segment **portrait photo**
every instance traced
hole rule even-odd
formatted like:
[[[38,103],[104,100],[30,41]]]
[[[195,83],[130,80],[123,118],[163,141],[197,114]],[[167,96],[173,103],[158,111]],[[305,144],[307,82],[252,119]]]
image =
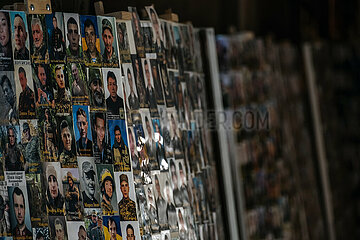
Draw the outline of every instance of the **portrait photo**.
[[[87,208],[100,208],[99,197],[100,197],[100,193],[98,181],[97,172],[95,164],[94,159],[90,157],[79,157],[78,160],[78,165],[81,190],[81,194],[85,210],[85,212]]]
[[[119,216],[103,216],[103,224],[104,234],[105,240],[121,240],[122,238],[122,234],[120,224],[120,220]]]
[[[4,146],[2,154],[3,154],[3,159],[4,167],[5,171],[24,171],[25,169],[25,159],[21,149],[22,149],[21,142],[21,136],[20,129],[19,125],[11,126],[1,126],[1,138],[2,146]]]
[[[66,51],[65,34],[64,28],[63,13],[59,12],[54,12],[56,13],[46,14],[45,17],[48,37],[48,49],[50,57],[50,62],[53,63],[63,63],[65,60]]]
[[[69,84],[72,97],[72,101],[73,105],[89,105],[89,97],[88,93],[89,93],[87,85],[86,74],[86,70],[83,65],[84,64],[76,63],[70,63],[66,65],[66,70],[67,76],[69,80]]]
[[[32,231],[29,207],[27,190],[25,186],[17,186],[19,187],[8,186],[8,191],[10,211],[10,218],[12,233],[12,235],[15,239],[19,237],[25,237],[22,239],[32,239]]]
[[[55,103],[53,89],[53,83],[51,79],[50,71],[49,66],[48,64],[44,64],[40,63],[38,64],[33,64],[32,67],[34,87],[35,88],[34,93],[35,91],[35,102],[36,108],[43,107],[50,107],[54,108],[55,107]]]
[[[79,172],[77,168],[62,168],[62,179],[63,187],[64,191],[63,194],[65,198],[65,206],[66,220],[69,221],[74,221],[83,220],[84,215],[83,210],[83,204],[81,194],[80,183]]]
[[[122,63],[130,63],[131,61],[131,54],[136,54],[136,48],[134,40],[134,36],[133,33],[131,20],[123,20],[117,19],[116,22],[117,26],[118,38],[119,51],[121,62]]]
[[[135,187],[133,179],[133,174],[130,172],[115,172],[115,182],[116,186],[120,186],[116,189],[117,193],[117,202],[121,221],[136,221],[137,219],[136,195],[135,191]]]
[[[112,155],[113,162],[115,171],[129,171],[131,170],[131,166],[129,154],[128,143],[127,138],[126,125],[125,120],[108,120],[108,126],[109,130],[110,140]]]
[[[50,240],[50,235],[49,228],[47,227],[40,227],[36,228],[33,228],[33,239],[40,240]]]
[[[107,124],[106,113],[104,112],[91,112],[91,123],[92,127],[93,145],[93,155],[95,158],[95,163],[111,164],[113,163],[112,156],[111,146],[109,142],[109,137]]]
[[[153,185],[154,184],[152,184],[144,186],[144,189],[147,200],[147,206],[149,214],[151,226],[152,231],[154,232],[158,232],[160,228],[158,219],[158,215],[156,203],[154,194]]]
[[[76,154],[75,142],[75,138],[73,128],[72,117],[70,116],[56,116],[57,130],[58,134],[58,138],[57,142],[59,143],[58,148],[58,160],[61,164],[62,167],[69,167],[67,168],[77,167]]]
[[[11,71],[2,71],[0,74],[0,84],[1,88],[0,95],[0,115],[1,119],[0,121],[2,125],[11,123],[15,125],[18,120],[18,107],[16,93],[16,87],[14,79],[14,73]]]
[[[145,102],[147,102],[151,112],[157,111],[157,106],[156,95],[152,76],[150,60],[148,59],[141,59],[143,72],[145,88]]]
[[[118,210],[116,192],[116,187],[114,178],[114,174],[113,165],[107,164],[97,164],[96,166],[97,170],[99,187],[100,187],[100,191],[101,203],[100,203],[103,215],[118,215]]]
[[[110,67],[115,68],[119,66],[118,44],[116,31],[115,18],[113,17],[108,17],[98,16],[97,18],[98,22],[100,38],[100,46],[102,58],[103,67]]]
[[[46,29],[47,29],[46,23],[45,16],[44,14],[29,14],[28,17],[29,26],[30,32],[29,36],[30,40],[30,47],[31,45],[30,51],[31,59],[33,63],[47,63],[49,62],[48,43],[48,37]]]
[[[161,230],[166,229],[168,229],[167,208],[167,202],[165,192],[165,182],[168,177],[168,174],[163,172],[159,173],[159,172],[154,171],[154,174],[152,174],[153,189],[153,193],[155,200],[156,205],[157,207],[158,219],[158,223]]]
[[[120,222],[121,226],[121,230],[123,237],[124,240],[140,240],[141,238],[140,234],[139,223],[136,221],[122,221]]]
[[[71,109],[71,93],[69,83],[66,72],[66,69],[64,64],[50,64],[50,69],[52,80],[55,103],[56,113],[59,114],[69,114]]]
[[[139,15],[138,15],[136,7],[128,7],[128,11],[131,12],[132,16],[132,30],[134,36],[134,40],[136,47],[136,51],[139,57],[141,58],[145,57],[144,41],[143,36],[142,28],[141,27]]]
[[[95,68],[89,67],[91,68],[87,68],[87,74],[88,78],[87,79],[88,83],[88,87],[90,94],[90,102],[91,110],[98,111],[96,110],[102,111],[106,110],[105,101],[105,96],[103,80],[101,72],[101,69],[97,68]]]
[[[67,62],[79,62],[83,61],[82,56],[83,58],[83,55],[80,36],[81,32],[80,31],[79,15],[74,13],[63,13],[64,18],[65,32],[65,38]]]
[[[25,63],[30,61],[29,43],[30,33],[29,33],[27,20],[25,12],[10,11],[11,26],[12,36],[12,44],[13,56],[16,64],[17,63]]]
[[[92,16],[80,15],[81,35],[83,54],[85,65],[90,66],[101,66],[102,60],[102,56],[100,52],[100,36],[98,31],[97,18],[96,16]]]
[[[13,66],[13,63],[12,42],[11,38],[12,36],[11,32],[10,15],[8,11],[0,11],[0,22],[2,23],[0,27],[1,28],[2,36],[3,36],[0,41],[0,71],[7,71],[12,70]]]
[[[103,68],[102,71],[104,83],[106,104],[108,116],[109,119],[114,118],[118,118],[125,119],[124,104],[124,95],[122,83],[121,69],[120,69]]]
[[[68,237],[67,226],[64,216],[49,216],[49,220],[50,238],[53,239],[60,239],[67,240],[72,238]]]
[[[140,104],[135,81],[132,65],[131,63],[124,63],[122,66],[123,71],[125,79],[125,91],[127,99],[126,100],[126,109],[130,109],[131,115],[135,115],[134,110],[138,110],[140,108]]]
[[[19,119],[31,119],[35,118],[35,100],[34,87],[33,83],[31,65],[14,65],[14,71],[16,90],[16,102],[18,103],[19,115]]]
[[[34,119],[30,120],[30,119],[26,120],[21,120],[19,121],[21,136],[21,142],[23,150],[23,153],[24,159],[26,163],[26,170],[25,168],[26,173],[40,173],[41,171],[40,160],[38,129],[38,121]]]
[[[136,87],[138,94],[140,106],[142,108],[146,108],[148,107],[148,103],[146,97],[146,90],[143,76],[142,66],[140,58],[137,57],[137,55],[132,55],[132,59],[133,73],[133,78],[136,85]]]
[[[67,239],[86,240],[87,238],[87,233],[85,227],[85,223],[82,221],[67,221],[67,230],[69,238]]]
[[[77,154],[79,156],[84,156],[88,157],[93,155],[93,145],[91,129],[90,116],[89,106],[75,105],[73,105],[73,119],[75,131],[75,135]]]
[[[42,226],[48,222],[48,218],[46,209],[45,186],[44,182],[42,181],[42,177],[40,173],[36,173],[38,174],[26,174],[26,182],[29,199],[29,207],[30,211],[31,221],[32,228],[36,228]]]

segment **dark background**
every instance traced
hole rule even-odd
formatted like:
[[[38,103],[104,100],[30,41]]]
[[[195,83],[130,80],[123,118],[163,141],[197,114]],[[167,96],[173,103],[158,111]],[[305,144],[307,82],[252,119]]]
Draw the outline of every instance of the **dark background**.
[[[143,6],[154,4],[159,14],[164,13],[166,9],[170,9],[179,15],[180,22],[190,21],[197,27],[214,27],[217,33],[227,33],[230,31],[249,30],[254,31],[257,36],[262,36],[271,35],[274,39],[281,40],[287,39],[296,42],[308,40],[317,40],[321,39],[342,40],[357,39],[359,34],[360,20],[359,12],[360,8],[359,0],[137,0],[133,1],[125,0],[103,0],[105,13],[116,11],[127,10],[127,6],[137,6],[140,10]],[[94,0],[52,0],[53,11],[76,12],[83,14],[95,14]],[[17,2],[22,1],[6,0],[1,0],[0,7]]]

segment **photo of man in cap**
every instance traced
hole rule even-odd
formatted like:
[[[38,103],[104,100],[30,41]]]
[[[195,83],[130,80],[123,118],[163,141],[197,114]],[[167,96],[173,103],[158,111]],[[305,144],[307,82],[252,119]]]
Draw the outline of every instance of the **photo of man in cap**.
[[[85,40],[86,45],[87,49],[84,52],[84,58],[86,63],[93,64],[97,64],[101,63],[102,59],[102,57],[98,49],[97,50],[96,42],[98,34],[97,33],[97,29],[95,25],[96,23],[96,17],[92,16],[80,16],[81,20],[86,17],[86,19],[83,24],[84,28],[82,33]]]
[[[116,50],[113,45],[114,39],[114,31],[113,25],[108,18],[103,18],[101,22],[102,28],[102,38],[104,47],[102,55],[104,65],[105,64],[117,65],[118,63],[118,59]]]
[[[76,124],[78,129],[79,137],[77,141],[76,142],[77,150],[77,154],[80,156],[92,156],[92,146],[93,146],[92,142],[88,137],[89,118],[88,113],[88,107],[84,107],[80,106],[76,112]],[[75,105],[73,108],[75,112]],[[90,132],[90,136],[91,138],[91,134]]]
[[[101,77],[100,70],[97,68],[89,68],[89,74],[88,72],[89,80],[89,84],[91,100],[91,104],[92,108],[97,108],[104,109],[105,107],[105,100],[103,82]]]
[[[96,188],[95,180],[96,174],[94,170],[94,166],[88,161],[84,161],[81,166],[81,172],[83,183],[83,187],[81,187],[85,190],[82,192],[82,197],[85,209],[86,208],[95,208],[100,206],[98,200],[95,198]]]
[[[81,215],[81,208],[80,206],[81,202],[80,193],[78,188],[75,184],[74,182],[74,178],[71,172],[69,171],[68,171],[66,176],[68,184],[68,188],[65,194],[66,207],[67,217],[68,220],[76,220],[80,219]]]
[[[120,219],[122,221],[135,221],[137,220],[136,209],[136,205],[134,201],[130,199],[130,194],[129,196],[130,191],[129,180],[127,175],[125,174],[121,174],[119,178],[120,178],[120,189],[122,194],[122,198],[118,204]]]
[[[23,192],[19,187],[15,187],[12,193],[13,213],[15,217],[16,221],[16,225],[14,229],[12,230],[13,238],[16,239],[32,239],[32,233],[27,227],[25,223],[26,214],[28,214],[28,210],[26,210],[26,199]]]
[[[25,163],[24,157],[21,151],[17,142],[16,135],[16,130],[14,126],[9,126],[7,129],[8,138],[8,142],[5,147],[5,149],[3,153],[5,161],[5,170],[8,171],[24,171],[24,167]]]
[[[48,188],[47,186],[46,197],[46,203],[48,214],[48,215],[53,216],[63,216],[64,214],[65,203],[64,198],[60,192],[57,174],[54,165],[48,165],[46,167],[46,177]]]
[[[13,19],[13,33],[14,35],[12,39],[14,39],[14,59],[17,60],[29,60],[29,51],[27,47],[26,48],[26,43],[28,36],[27,27],[26,29],[24,18],[25,18],[25,14],[24,14],[13,12],[10,13],[15,15]]]
[[[107,88],[109,92],[109,96],[106,100],[106,104],[108,112],[112,115],[116,115],[119,116],[120,110],[120,109],[124,110],[124,105],[123,100],[118,94],[118,82],[114,72],[112,71],[108,71],[107,74],[106,78],[107,82]]]
[[[111,203],[114,194],[115,184],[113,177],[111,173],[108,169],[104,168],[100,174],[100,187],[102,196],[101,207],[104,216],[105,215],[114,215],[114,209]]]

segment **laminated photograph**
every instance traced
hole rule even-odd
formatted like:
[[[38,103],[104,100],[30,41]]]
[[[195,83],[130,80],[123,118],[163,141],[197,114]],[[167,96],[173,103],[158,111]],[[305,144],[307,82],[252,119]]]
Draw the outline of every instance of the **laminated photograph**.
[[[83,64],[77,63],[70,63],[66,65],[66,70],[67,76],[69,80],[69,84],[71,92],[72,98],[72,104],[75,105],[89,105],[90,100],[89,97],[89,91],[87,86],[86,71]]]
[[[153,81],[155,92],[156,101],[158,105],[164,105],[165,103],[163,94],[163,90],[160,77],[160,73],[158,63],[156,59],[150,59],[151,70],[151,74]]]
[[[80,24],[79,15],[74,13],[63,13],[64,19],[65,30],[66,48],[66,59],[68,63],[71,62],[83,62],[83,55],[81,39],[80,34],[81,34],[80,29]]]
[[[10,123],[14,125],[18,120],[18,107],[16,93],[16,87],[14,79],[14,73],[11,71],[1,71],[0,74],[0,84],[1,88],[0,95],[0,114],[1,118],[0,122],[2,125]]]
[[[65,199],[63,195],[63,186],[61,178],[61,170],[60,163],[50,163],[46,162],[48,163],[43,163],[43,181],[45,182],[46,192],[46,202],[47,212],[49,216],[64,216],[65,212]],[[50,217],[49,220],[50,222]]]
[[[115,172],[115,182],[117,186],[121,186],[117,189],[117,199],[119,211],[120,219],[122,221],[137,221],[137,213],[135,187],[133,178],[133,174],[130,172]]]
[[[140,240],[141,238],[139,226],[139,223],[136,221],[121,221],[120,223],[121,227],[121,231],[122,233],[123,239],[136,240]]]
[[[134,76],[132,65],[131,63],[123,63],[122,68],[124,73],[125,81],[125,92],[127,99],[126,97],[125,105],[126,109],[129,109],[129,111],[132,122],[137,122],[140,120],[140,116],[139,112],[140,104],[139,98],[137,90],[136,83]]]
[[[104,83],[105,91],[105,95],[107,110],[107,115],[108,119],[125,119],[124,102],[124,93],[122,87],[122,82],[121,69],[120,69],[103,68],[102,71]]]
[[[116,190],[115,192],[116,187],[114,179],[114,176],[113,165],[107,164],[99,164],[96,166],[97,170],[99,187],[100,187],[101,199],[101,204],[102,214],[105,215],[118,215],[119,213],[117,203]]]
[[[164,55],[165,48],[164,41],[163,37],[164,37],[158,16],[153,6],[146,6],[145,8],[148,14],[150,20],[152,24],[153,36],[153,40],[155,48],[155,52],[156,52],[159,59],[163,59]]]
[[[105,101],[104,86],[102,77],[101,70],[100,68],[87,68],[87,76],[88,86],[90,94],[90,102],[91,110],[94,111],[104,111],[106,110]]]
[[[82,46],[83,52],[84,62],[86,66],[95,66],[100,67],[102,63],[102,56],[100,52],[100,40],[99,29],[97,23],[97,17],[95,16],[89,16],[81,15],[80,17],[81,35]]]
[[[151,227],[152,232],[159,232],[160,226],[159,227],[158,213],[156,204],[155,200],[154,191],[152,185],[147,185],[143,187],[146,195],[147,201],[147,206],[149,214]]]
[[[20,126],[21,138],[21,143],[24,159],[26,164],[25,165],[25,169],[26,173],[40,173],[41,171],[40,160],[40,149],[38,133],[38,124],[37,126],[38,121],[36,120],[20,120],[19,122]]]
[[[27,20],[25,12],[22,12],[10,11],[11,26],[12,36],[12,43],[13,57],[15,64],[30,64],[30,50],[29,52],[30,47],[29,40],[30,34],[28,28]]]
[[[78,160],[80,184],[82,192],[81,193],[82,198],[85,210],[86,211],[90,208],[100,208],[99,200],[100,192],[98,181],[97,172],[95,164],[94,159],[90,157],[79,157]]]
[[[136,7],[128,7],[128,11],[131,12],[132,16],[132,27],[134,38],[136,49],[136,51],[139,57],[141,58],[145,57],[144,39],[139,16],[137,12]]]
[[[53,63],[64,63],[65,61],[66,51],[65,34],[63,17],[63,13],[57,12],[54,13],[45,15],[48,38],[48,50],[50,58],[50,62]]]
[[[57,124],[58,140],[58,156],[59,154],[58,160],[61,164],[62,167],[67,168],[72,168],[77,167],[76,149],[75,144],[75,138],[73,128],[72,116],[57,116],[56,119]]]
[[[86,240],[87,238],[87,233],[85,227],[85,223],[82,221],[70,221],[72,222],[67,221],[67,230],[69,238],[67,239],[71,239]],[[64,240],[66,239],[65,237]]]
[[[58,157],[58,148],[57,129],[57,125],[55,115],[55,110],[50,108],[43,108],[41,112],[38,112],[38,133],[40,145],[40,156],[42,162],[52,162],[57,161]]]
[[[155,44],[153,41],[153,34],[152,25],[150,21],[140,21],[140,23],[142,30],[144,42],[145,56],[147,57],[151,57],[155,58],[156,57],[155,50]]]
[[[127,140],[126,125],[125,120],[119,120],[108,120],[108,126],[110,138],[111,150],[114,167],[115,172],[122,171],[131,171],[131,164],[129,154],[128,144]]]
[[[38,108],[48,107],[55,108],[55,102],[53,90],[53,83],[51,79],[50,69],[48,64],[44,64],[40,63],[38,64],[33,64],[32,67],[33,80],[34,84],[35,100],[35,105],[38,110],[40,111],[42,110]]]
[[[166,157],[165,148],[164,144],[166,143],[162,134],[162,130],[161,126],[160,119],[154,118],[152,120],[152,124],[154,133],[153,135],[156,147],[155,154],[156,160],[160,167],[160,170],[163,171],[168,170],[168,163]]]
[[[28,20],[29,26],[28,24],[30,34],[29,39],[30,37],[30,53],[31,59],[33,63],[48,63],[49,61],[48,42],[48,35],[46,30],[47,28],[46,24],[45,15],[43,14],[29,14],[28,16]]]
[[[62,239],[66,240],[68,239],[67,226],[66,221],[64,216],[49,216],[49,223],[50,235],[50,239]]]
[[[167,173],[160,172],[155,172],[155,174],[153,174],[153,181],[154,191],[155,201],[157,208],[158,218],[158,222],[160,229],[160,230],[164,230],[168,229],[169,225],[168,224],[167,207],[167,203],[164,190],[165,188],[164,184],[167,177]]]
[[[19,112],[19,119],[35,119],[35,102],[34,87],[32,77],[32,72],[31,65],[14,65],[14,71],[16,90],[16,96],[17,100]]]
[[[25,171],[25,159],[21,150],[22,149],[21,144],[21,136],[19,124],[14,126],[10,125],[8,126],[0,126],[1,131],[1,135],[2,157],[5,171]]]
[[[69,83],[67,76],[65,72],[65,65],[63,64],[51,64],[50,67],[50,71],[51,73],[54,90],[55,107],[57,116],[58,115],[67,115],[71,113],[71,95]]]
[[[98,16],[97,18],[99,30],[99,34],[101,34],[100,45],[103,67],[114,68],[120,67],[119,66],[119,61],[118,44],[116,31],[115,18],[113,17],[106,17]]]
[[[131,54],[136,54],[136,47],[135,45],[133,32],[131,20],[123,20],[117,19],[116,22],[117,26],[118,40],[120,59],[122,64],[125,63],[131,63]]]
[[[106,115],[105,112],[91,112],[91,123],[92,127],[93,145],[93,155],[95,158],[95,163],[111,164],[113,163],[112,156],[111,146],[109,142],[109,138]]]
[[[132,59],[133,73],[133,78],[136,85],[136,89],[138,93],[139,98],[140,108],[148,108],[148,103],[146,100],[146,93],[145,88],[144,77],[142,67],[141,59],[136,56],[137,55],[132,55]]]
[[[120,226],[120,217],[118,216],[103,216],[103,223],[104,239],[107,240],[121,240],[122,238],[122,234]]]
[[[91,129],[90,116],[90,111],[88,106],[74,105],[73,106],[73,118],[75,134],[76,145],[77,153],[78,156],[84,156],[88,157],[93,156],[93,145]]]
[[[1,29],[0,46],[0,71],[11,71],[13,68],[13,58],[12,45],[12,41],[11,37],[12,37],[11,31],[10,16],[9,12],[5,11],[0,11],[0,20],[1,24],[0,29]]]
[[[150,110],[151,116],[155,116],[154,117],[158,116],[156,93],[156,92],[154,88],[154,84],[152,76],[152,68],[150,64],[150,60],[146,58],[147,59],[141,59],[143,71],[145,90],[145,103],[146,101]]]

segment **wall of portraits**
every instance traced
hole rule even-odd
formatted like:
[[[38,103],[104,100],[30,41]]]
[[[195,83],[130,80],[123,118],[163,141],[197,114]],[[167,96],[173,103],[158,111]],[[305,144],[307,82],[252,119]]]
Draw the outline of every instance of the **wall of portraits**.
[[[204,86],[205,82],[201,61],[199,31],[190,24],[182,24],[160,19],[153,7],[146,7],[146,16],[140,19],[136,8],[129,7],[132,18],[122,19],[106,16],[85,16],[72,13],[54,13],[46,15],[28,14],[15,11],[0,11],[0,188],[0,238],[17,239],[207,239],[216,237],[216,204],[213,188],[217,188],[217,180],[209,133],[199,121],[201,115],[206,109]]]

